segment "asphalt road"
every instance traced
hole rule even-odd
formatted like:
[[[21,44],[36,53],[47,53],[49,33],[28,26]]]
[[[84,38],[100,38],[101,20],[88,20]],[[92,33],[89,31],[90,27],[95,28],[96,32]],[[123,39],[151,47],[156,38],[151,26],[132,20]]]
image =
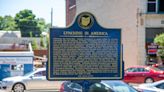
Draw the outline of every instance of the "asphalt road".
[[[27,92],[60,92],[57,90],[31,90],[29,91],[24,91]],[[129,84],[132,86],[136,86],[137,88],[138,84],[132,83],[131,83]],[[0,90],[0,92],[6,92],[8,91],[2,90]]]
[[[53,91],[43,90],[45,91],[42,90],[38,91],[40,90],[36,91],[24,91],[27,92],[60,92],[58,91]]]
[[[50,90],[34,90],[30,91],[24,91],[27,92],[58,92],[60,91]],[[8,92],[4,90],[0,90],[0,92]]]

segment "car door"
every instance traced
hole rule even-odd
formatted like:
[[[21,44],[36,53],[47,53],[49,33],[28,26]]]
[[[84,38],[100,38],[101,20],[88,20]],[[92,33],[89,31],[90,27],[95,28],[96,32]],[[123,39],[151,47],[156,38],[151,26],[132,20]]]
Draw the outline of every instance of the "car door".
[[[35,73],[29,77],[30,78],[25,81],[27,85],[27,90],[34,90],[41,89],[45,89],[45,84],[46,86],[45,82],[46,80],[46,76],[44,76],[44,72],[46,71],[39,71]]]
[[[125,70],[124,79],[124,81],[129,83],[130,82],[134,82],[135,80],[134,79],[135,75],[134,75],[136,71],[137,73],[137,68],[133,67],[131,68],[127,68],[129,69]]]
[[[47,78],[44,83],[45,84],[46,84],[44,88],[51,90],[56,90],[60,89],[61,85],[62,85],[63,81],[48,81]],[[44,71],[43,74],[45,77],[46,78],[46,71]]]
[[[149,70],[148,70],[143,67],[138,67],[136,70],[136,72],[134,72],[134,80],[137,80],[137,83],[142,83],[146,80],[145,79],[149,73]]]

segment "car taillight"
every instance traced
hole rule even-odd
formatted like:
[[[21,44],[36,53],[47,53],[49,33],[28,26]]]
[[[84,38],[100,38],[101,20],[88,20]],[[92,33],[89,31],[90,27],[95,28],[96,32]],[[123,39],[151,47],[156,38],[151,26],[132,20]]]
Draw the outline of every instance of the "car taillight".
[[[155,64],[151,66],[155,67],[158,67],[160,65],[158,64]]]
[[[63,82],[60,88],[60,92],[64,92],[64,84]]]

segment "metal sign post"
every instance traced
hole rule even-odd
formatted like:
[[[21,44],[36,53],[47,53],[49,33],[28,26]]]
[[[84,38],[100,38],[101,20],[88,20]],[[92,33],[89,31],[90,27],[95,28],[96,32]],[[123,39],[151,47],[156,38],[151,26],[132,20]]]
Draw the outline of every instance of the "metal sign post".
[[[119,80],[123,78],[123,65],[122,60],[121,39],[121,29],[114,29],[104,28],[99,25],[96,21],[95,17],[90,13],[86,12],[79,14],[74,22],[71,27],[65,28],[51,28],[50,31],[50,36],[49,55],[49,59],[47,65],[47,79],[52,81],[56,80],[83,81],[83,82],[79,83],[84,87],[83,85],[88,85],[87,87],[93,83],[89,83],[86,81],[94,80],[98,81],[103,80],[115,80],[113,79]]]

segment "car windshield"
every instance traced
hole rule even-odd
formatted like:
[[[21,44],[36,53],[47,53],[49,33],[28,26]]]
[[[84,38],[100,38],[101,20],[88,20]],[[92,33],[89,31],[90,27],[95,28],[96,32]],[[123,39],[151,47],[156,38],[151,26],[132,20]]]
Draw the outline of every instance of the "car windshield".
[[[105,81],[101,82],[104,83],[111,87],[111,89],[112,87],[114,91],[117,92],[138,92],[133,88],[131,87],[127,84],[121,81]]]
[[[152,69],[156,71],[163,71],[161,69],[149,66],[150,67],[145,68],[149,70]]]
[[[32,72],[27,73],[24,75],[22,75],[26,77],[31,75],[31,73],[32,75],[34,71],[30,71]]]

